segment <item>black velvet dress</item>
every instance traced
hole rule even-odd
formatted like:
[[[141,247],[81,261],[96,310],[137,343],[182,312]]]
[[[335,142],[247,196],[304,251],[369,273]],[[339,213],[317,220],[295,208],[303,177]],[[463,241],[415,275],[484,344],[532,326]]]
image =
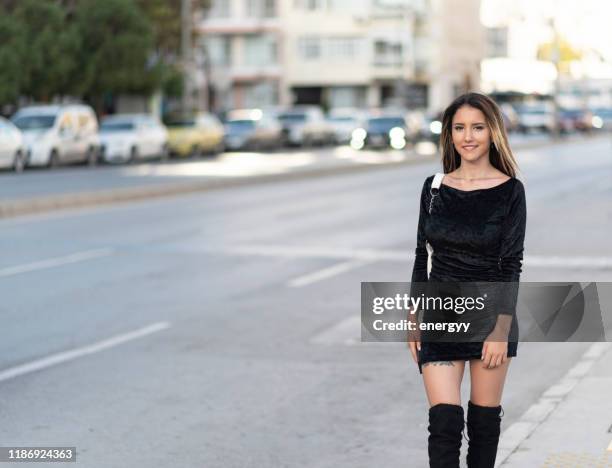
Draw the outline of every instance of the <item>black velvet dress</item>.
[[[509,289],[508,298],[497,313],[513,315],[511,336],[518,336],[517,323],[514,313],[522,264],[526,221],[526,204],[523,184],[514,177],[494,187],[469,191],[464,191],[442,184],[432,203],[432,210],[429,214],[431,195],[430,190],[434,175],[425,180],[421,195],[415,260],[411,282],[479,282],[484,281],[511,282],[517,287]],[[422,342],[419,354],[419,371],[425,362],[480,359],[483,342]],[[426,240],[433,247],[432,268],[428,280]],[[517,341],[509,341],[507,355],[512,358],[517,352]]]

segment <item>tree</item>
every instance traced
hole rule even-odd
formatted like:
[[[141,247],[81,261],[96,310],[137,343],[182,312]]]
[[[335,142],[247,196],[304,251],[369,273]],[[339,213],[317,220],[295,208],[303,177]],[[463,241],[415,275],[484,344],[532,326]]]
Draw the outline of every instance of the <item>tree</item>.
[[[174,96],[181,95],[183,86],[182,79],[182,70],[180,62],[181,14],[182,0],[135,0],[152,25],[154,38],[153,60],[155,64],[154,73],[158,82],[166,94]],[[204,10],[210,8],[211,0],[192,0],[192,11]]]
[[[104,94],[135,93],[149,93],[155,85],[151,70],[150,53],[153,48],[153,32],[149,23],[132,0],[106,0],[102,2],[95,0],[82,0],[77,3],[74,15],[74,25],[81,39],[81,44],[79,61],[81,69],[75,87],[81,94],[88,95],[100,111]]]
[[[549,42],[541,44],[538,48],[537,57],[540,60],[555,62],[555,52],[558,56],[557,57],[559,68],[562,72],[568,72],[569,62],[582,59],[582,53],[571,45],[568,41],[563,38],[559,38],[557,46],[558,48],[556,52],[554,42]]]
[[[25,56],[26,46],[25,36],[21,25],[10,18],[6,11],[0,8],[0,104],[8,103],[16,101],[20,94],[23,86],[23,61]]]
[[[23,83],[21,91],[37,100],[46,101],[56,95],[66,94],[68,85],[77,65],[76,58],[78,47],[78,38],[73,28],[68,28],[65,11],[52,0],[23,0],[18,3],[13,12],[12,17],[18,22],[27,45],[27,52],[23,54],[22,67],[22,73]]]

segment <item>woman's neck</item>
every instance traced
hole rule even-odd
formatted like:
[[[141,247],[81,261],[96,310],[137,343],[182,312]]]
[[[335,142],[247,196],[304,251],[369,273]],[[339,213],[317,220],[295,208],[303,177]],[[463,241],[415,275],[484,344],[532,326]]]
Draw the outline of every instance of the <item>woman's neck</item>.
[[[496,177],[498,175],[495,169],[488,160],[485,160],[481,163],[467,163],[462,160],[461,166],[451,175],[455,178],[471,181],[492,178]]]

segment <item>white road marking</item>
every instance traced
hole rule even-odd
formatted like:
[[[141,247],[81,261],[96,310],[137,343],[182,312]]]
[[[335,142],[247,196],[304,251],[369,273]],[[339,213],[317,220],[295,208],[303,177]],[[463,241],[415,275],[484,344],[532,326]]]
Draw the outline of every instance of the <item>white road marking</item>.
[[[39,270],[47,269],[64,265],[71,264],[111,255],[115,250],[111,248],[104,248],[100,249],[78,252],[64,256],[51,258],[34,262],[3,268],[0,269],[0,277],[6,277]]]
[[[211,248],[210,252],[220,252],[229,254],[278,257],[295,258],[322,258],[344,260],[369,260],[376,261],[380,260],[399,261],[408,261],[414,259],[414,254],[404,250],[393,250],[371,249],[338,247],[330,246],[326,247],[316,246],[289,246],[267,245],[254,245],[245,244],[224,248]]]
[[[231,255],[247,255],[292,258],[321,258],[345,260],[390,261],[400,262],[413,261],[415,256],[412,248],[400,250],[396,249],[379,249],[307,246],[294,246],[260,245],[245,244],[224,248],[206,248],[207,251],[225,253]],[[612,257],[600,256],[564,256],[526,255],[523,262],[523,267],[539,268],[574,269],[578,268],[589,269],[612,269]]]
[[[530,267],[559,268],[566,268],[571,269],[578,268],[601,269],[612,269],[612,257],[608,257],[568,256],[545,256],[531,255],[526,257],[524,264]]]
[[[337,344],[344,344],[348,345],[353,344],[356,340],[360,341],[361,331],[361,319],[360,315],[352,315],[333,326],[315,335],[310,341],[311,343],[316,344],[330,345]]]
[[[41,370],[88,355],[102,351],[129,341],[137,339],[168,328],[171,326],[169,322],[158,322],[134,331],[118,335],[95,343],[91,345],[77,348],[67,351],[61,352],[24,364],[10,368],[0,372],[0,382]]]
[[[290,287],[301,287],[312,284],[319,281],[333,277],[364,265],[370,262],[359,260],[349,260],[351,261],[344,262],[295,278],[291,280],[286,284]]]
[[[509,458],[519,447],[556,408],[560,403],[573,389],[612,344],[607,342],[595,342],[583,354],[578,362],[558,381],[552,384],[540,397],[537,402],[530,406],[520,418],[503,432],[500,439],[496,467],[502,467]]]

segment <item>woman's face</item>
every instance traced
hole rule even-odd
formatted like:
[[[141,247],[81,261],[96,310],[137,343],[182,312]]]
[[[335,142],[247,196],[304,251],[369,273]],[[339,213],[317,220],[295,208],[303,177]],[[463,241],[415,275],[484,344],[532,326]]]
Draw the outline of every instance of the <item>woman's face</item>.
[[[488,157],[491,140],[490,131],[483,113],[479,110],[470,106],[464,105],[457,110],[452,120],[452,138],[454,146],[463,160],[474,162],[483,157]]]

